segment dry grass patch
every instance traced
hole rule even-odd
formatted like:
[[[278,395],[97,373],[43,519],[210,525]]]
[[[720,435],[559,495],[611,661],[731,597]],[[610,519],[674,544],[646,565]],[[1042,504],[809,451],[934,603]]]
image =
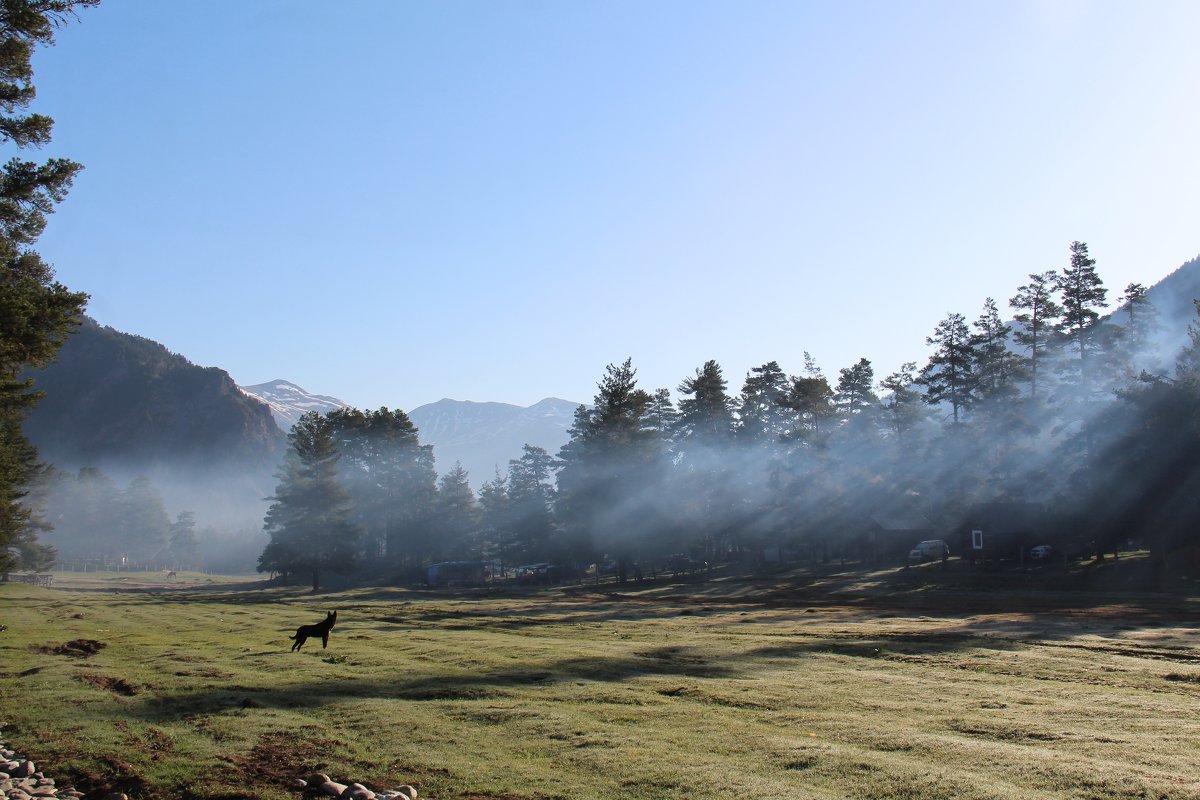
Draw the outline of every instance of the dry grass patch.
[[[0,655],[7,669],[0,693],[12,740],[60,774],[73,775],[89,787],[114,786],[137,798],[295,797],[286,780],[317,771],[378,786],[412,783],[434,800],[533,798],[652,800],[727,795],[743,798],[1163,798],[1200,799],[1194,755],[1200,750],[1200,686],[1191,607],[1179,600],[1158,609],[1149,597],[1089,606],[1070,596],[941,597],[926,593],[888,606],[875,594],[839,604],[818,603],[811,592],[717,582],[604,595],[588,591],[512,597],[440,597],[391,589],[358,590],[314,597],[290,590],[172,589],[93,585],[66,588],[0,587],[8,630],[0,634]],[[288,652],[295,625],[335,607],[340,613],[327,650]],[[63,658],[49,642],[105,642],[84,658]]]

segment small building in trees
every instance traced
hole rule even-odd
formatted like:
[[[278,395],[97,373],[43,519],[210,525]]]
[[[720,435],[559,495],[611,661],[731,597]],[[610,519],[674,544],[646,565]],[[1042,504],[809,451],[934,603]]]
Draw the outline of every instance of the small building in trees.
[[[491,580],[493,572],[493,561],[453,561],[436,563],[429,566],[426,573],[426,583],[433,587],[468,586],[482,586]]]
[[[934,524],[923,515],[916,513],[895,513],[881,512],[870,516],[867,521],[865,531],[857,540],[858,556],[868,563],[893,562],[906,562],[909,551],[920,541],[935,538]]]
[[[958,552],[961,557],[973,561],[989,561],[1006,559],[1019,560],[1031,547],[1041,544],[1053,543],[1044,540],[1047,534],[1044,528],[1045,510],[1040,503],[1014,502],[977,503],[970,507],[958,527]]]

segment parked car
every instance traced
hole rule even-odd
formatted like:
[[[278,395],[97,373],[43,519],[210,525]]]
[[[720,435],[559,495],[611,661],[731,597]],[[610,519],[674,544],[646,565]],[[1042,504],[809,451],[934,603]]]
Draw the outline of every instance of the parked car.
[[[950,554],[950,550],[945,540],[926,540],[918,543],[909,553],[909,563],[922,563],[927,561],[940,560],[947,558]]]
[[[561,569],[556,565],[548,563],[539,563],[515,567],[515,578],[518,583],[544,584],[559,581],[561,577]]]
[[[1029,552],[1030,559],[1034,561],[1047,561],[1052,559],[1056,554],[1055,547],[1048,545],[1038,545],[1031,548]]]

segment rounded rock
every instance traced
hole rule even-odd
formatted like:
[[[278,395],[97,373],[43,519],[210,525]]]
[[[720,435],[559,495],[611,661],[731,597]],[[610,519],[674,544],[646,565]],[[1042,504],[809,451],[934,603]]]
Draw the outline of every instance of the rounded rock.
[[[329,796],[338,797],[347,789],[346,785],[329,780],[327,780],[317,787],[319,791]]]
[[[329,776],[323,773],[318,772],[311,775],[307,778],[307,783],[311,786],[318,787],[322,784],[331,780]]]
[[[415,787],[406,784],[397,788],[396,791],[409,798],[409,800],[416,800],[418,795]]]

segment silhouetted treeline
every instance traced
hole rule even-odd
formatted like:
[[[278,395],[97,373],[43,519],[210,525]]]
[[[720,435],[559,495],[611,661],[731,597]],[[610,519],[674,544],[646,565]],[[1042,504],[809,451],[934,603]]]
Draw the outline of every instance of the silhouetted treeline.
[[[549,561],[577,568],[606,557],[624,571],[636,562],[661,563],[673,553],[704,560],[785,552],[817,558],[850,552],[875,519],[920,519],[951,541],[974,506],[1016,502],[1038,510],[1037,528],[1050,540],[1087,540],[1103,551],[1126,539],[1142,539],[1163,553],[1198,543],[1200,515],[1200,326],[1193,322],[1184,351],[1166,358],[1156,350],[1158,318],[1143,286],[1132,284],[1111,300],[1085,244],[1073,242],[1063,270],[1033,274],[1008,302],[1012,319],[987,297],[975,319],[953,312],[931,327],[925,364],[913,361],[881,379],[866,357],[840,370],[831,380],[809,356],[796,374],[772,360],[748,371],[739,392],[732,392],[720,364],[709,360],[681,380],[674,400],[669,390],[639,388],[631,361],[606,367],[592,406],[579,406],[568,443],[554,456],[533,445],[472,497],[460,467],[435,482],[431,452],[402,412],[336,412],[327,421],[340,461],[334,477],[345,487],[357,563],[412,568],[440,559],[492,558],[511,563]],[[1107,319],[1103,311],[1116,305],[1122,313]]]

